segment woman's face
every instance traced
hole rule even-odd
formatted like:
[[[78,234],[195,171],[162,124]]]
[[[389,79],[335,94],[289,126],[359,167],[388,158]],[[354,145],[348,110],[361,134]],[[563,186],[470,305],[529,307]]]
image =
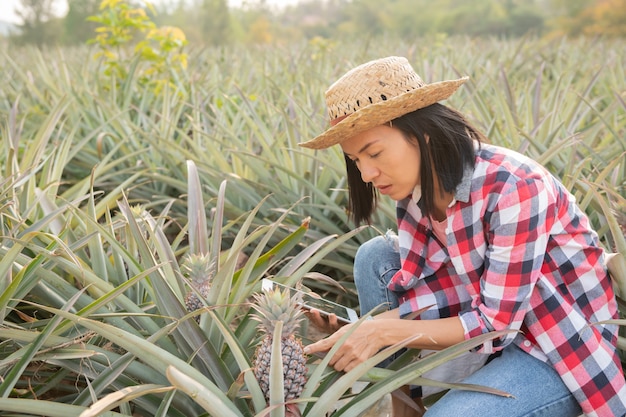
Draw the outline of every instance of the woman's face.
[[[386,125],[382,125],[370,129],[342,142],[341,146],[345,154],[356,163],[364,182],[371,182],[381,194],[387,195],[395,200],[401,200],[412,194],[414,187],[420,183],[419,171],[420,167],[420,152],[418,147],[411,144],[407,141],[401,131]]]

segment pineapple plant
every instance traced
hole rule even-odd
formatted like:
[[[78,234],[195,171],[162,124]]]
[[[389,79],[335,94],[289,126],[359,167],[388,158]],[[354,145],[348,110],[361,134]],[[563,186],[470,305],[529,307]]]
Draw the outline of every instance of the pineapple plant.
[[[288,288],[284,290],[274,287],[274,288],[255,294],[253,308],[257,311],[251,317],[260,322],[259,330],[264,336],[262,341],[256,350],[253,361],[254,373],[268,404],[270,400],[270,366],[272,362],[272,346],[277,332],[275,332],[277,323],[282,322],[282,329],[280,333],[280,343],[283,368],[284,396],[284,402],[299,398],[307,381],[306,374],[307,370],[306,365],[307,359],[304,353],[301,339],[296,336],[297,331],[304,316],[298,301],[299,295],[290,296]],[[285,407],[291,412],[297,412],[294,404],[289,404]]]
[[[209,254],[189,254],[186,258],[181,268],[189,280],[189,288],[185,296],[184,300],[187,311],[193,312],[204,307],[204,301],[208,296],[212,279],[215,274],[215,264],[211,260]],[[199,323],[199,316],[195,316],[195,320]]]

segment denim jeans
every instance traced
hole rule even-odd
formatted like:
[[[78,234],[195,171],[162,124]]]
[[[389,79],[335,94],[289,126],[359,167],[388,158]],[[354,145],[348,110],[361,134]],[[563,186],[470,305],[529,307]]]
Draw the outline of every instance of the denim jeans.
[[[400,260],[397,245],[397,237],[389,232],[384,236],[375,237],[360,246],[355,256],[354,269],[353,273],[358,295],[361,316],[377,308],[379,312],[393,309],[398,307],[398,300],[395,294],[386,287],[393,276],[400,268]]]
[[[493,387],[512,394],[514,398],[503,397],[495,395],[461,390],[451,390],[435,403],[426,413],[427,417],[473,416],[488,417],[492,416],[521,417],[556,416],[560,417],[577,416],[581,414],[580,407],[565,385],[556,371],[549,365],[529,355],[512,344],[503,350],[501,355],[483,366],[485,361],[471,353],[452,362],[444,364],[432,371],[435,376],[426,374],[423,376],[448,382],[463,382]],[[387,289],[387,284],[400,267],[400,259],[397,247],[397,237],[391,233],[371,239],[362,245],[355,256],[354,275],[362,315],[382,305],[386,310],[398,307],[397,295]],[[426,396],[428,387],[422,387]],[[458,369],[460,364],[463,368],[461,373]]]
[[[510,345],[503,350],[501,355],[461,382],[496,388],[511,394],[512,398],[504,397],[491,394],[457,390],[451,390],[430,407],[424,416],[431,417],[447,417],[451,416],[478,417],[504,416],[509,417],[575,417],[582,414],[581,408],[552,366],[531,356],[516,346]]]

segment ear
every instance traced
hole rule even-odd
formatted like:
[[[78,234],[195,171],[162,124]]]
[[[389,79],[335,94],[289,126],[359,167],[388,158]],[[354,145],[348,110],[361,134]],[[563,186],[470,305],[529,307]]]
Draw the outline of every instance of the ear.
[[[424,136],[426,143],[429,144],[430,136],[426,133],[425,132]]]

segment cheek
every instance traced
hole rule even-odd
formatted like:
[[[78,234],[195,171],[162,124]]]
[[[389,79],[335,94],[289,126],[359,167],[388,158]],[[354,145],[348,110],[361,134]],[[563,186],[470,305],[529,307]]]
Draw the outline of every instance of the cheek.
[[[397,152],[394,159],[396,164],[401,164],[406,167],[412,167],[420,165],[420,154],[414,149],[410,147],[401,149],[403,150]]]
[[[416,185],[420,183],[420,157],[419,152],[411,148],[406,150],[406,153],[403,155],[401,169],[404,170],[405,174],[407,177],[406,179]]]

